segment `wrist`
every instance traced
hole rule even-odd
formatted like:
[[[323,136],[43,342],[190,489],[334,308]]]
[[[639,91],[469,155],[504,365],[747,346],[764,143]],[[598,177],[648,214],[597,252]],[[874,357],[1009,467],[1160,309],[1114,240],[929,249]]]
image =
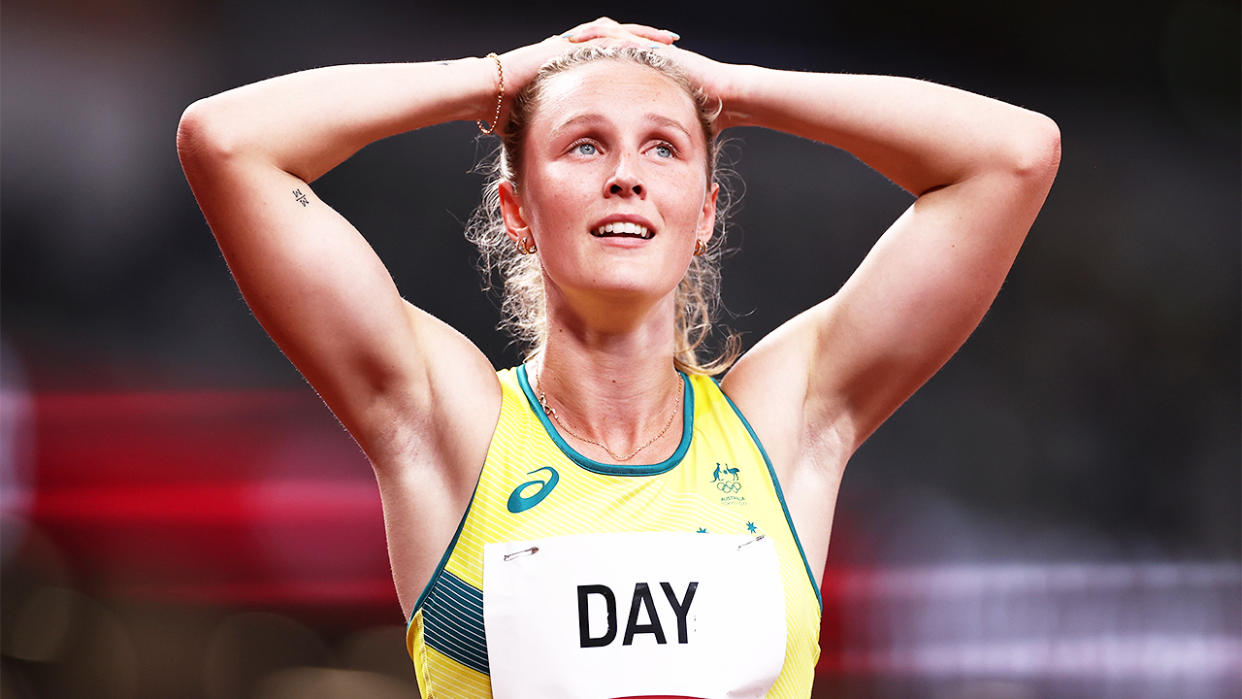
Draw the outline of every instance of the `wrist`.
[[[416,110],[410,116],[414,121],[405,125],[406,131],[445,122],[491,120],[494,114],[498,89],[496,64],[492,59],[484,57],[466,57],[458,59],[405,65],[411,71],[402,81]],[[433,113],[425,113],[417,109],[419,102],[429,101],[439,106]]]
[[[719,95],[723,102],[721,118],[726,127],[747,126],[757,125],[755,121],[755,102],[757,90],[765,78],[763,68],[752,65],[730,65],[726,79],[721,82]]]
[[[494,126],[498,97],[507,105],[511,98],[507,74],[502,77],[501,69],[498,69],[497,60],[488,55],[471,57],[463,60],[469,62],[471,78],[471,84],[476,86],[469,101],[470,111],[462,118],[477,122],[483,122],[489,126]]]
[[[490,109],[485,109],[483,117],[475,121],[483,135],[490,135],[496,132],[500,125],[503,105],[506,94],[505,75],[502,61],[495,52],[488,54],[484,61],[495,69],[495,98],[492,102]]]

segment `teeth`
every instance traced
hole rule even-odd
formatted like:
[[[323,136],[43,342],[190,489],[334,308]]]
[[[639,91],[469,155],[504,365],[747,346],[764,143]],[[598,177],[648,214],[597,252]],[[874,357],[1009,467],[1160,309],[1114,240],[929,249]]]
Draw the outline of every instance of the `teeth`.
[[[644,239],[650,239],[652,235],[651,231],[644,226],[631,222],[612,222],[604,225],[592,231],[592,234],[597,236],[612,235],[621,235],[637,237]]]

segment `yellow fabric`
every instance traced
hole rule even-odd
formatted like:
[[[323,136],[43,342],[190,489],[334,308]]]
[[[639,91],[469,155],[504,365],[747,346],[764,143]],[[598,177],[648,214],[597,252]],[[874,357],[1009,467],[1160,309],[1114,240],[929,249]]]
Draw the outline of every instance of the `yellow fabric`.
[[[476,490],[457,535],[415,609],[407,631],[407,644],[423,697],[491,697],[488,675],[451,657],[485,657],[481,637],[481,591],[473,606],[456,602],[482,590],[484,544],[562,535],[613,532],[700,531],[721,534],[763,533],[774,540],[781,565],[787,623],[785,663],[768,696],[776,698],[808,697],[819,652],[820,600],[766,458],[746,424],[710,377],[689,376],[684,408],[692,428],[672,460],[649,466],[607,466],[585,459],[553,434],[554,429],[534,403],[523,369],[499,371],[503,392],[501,415]],[[435,633],[426,632],[424,599],[435,608]],[[629,470],[625,476],[591,471]],[[519,512],[509,509],[517,489]],[[553,470],[557,482],[548,484]],[[538,501],[523,511],[520,506]]]

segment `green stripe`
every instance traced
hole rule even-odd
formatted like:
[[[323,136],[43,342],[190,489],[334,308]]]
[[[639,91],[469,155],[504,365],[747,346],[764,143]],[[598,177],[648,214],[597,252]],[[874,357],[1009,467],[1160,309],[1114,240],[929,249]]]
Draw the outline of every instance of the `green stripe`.
[[[477,491],[478,481],[476,481],[475,488],[467,505],[457,528],[427,584],[420,594],[414,606],[407,624],[407,635],[410,626],[413,622],[414,616],[423,604],[429,592],[436,583],[452,553],[458,540],[471,509]],[[480,470],[480,481],[482,475]]]
[[[483,674],[490,674],[483,611],[483,592],[458,578],[448,571],[443,571],[427,600],[423,609],[424,640],[427,645],[463,665]]]
[[[673,454],[666,460],[656,464],[642,465],[616,465],[602,463],[585,457],[566,443],[543,410],[529,382],[525,364],[518,366],[516,372],[519,383],[528,400],[532,412],[538,417],[546,432],[560,450],[572,461],[587,470],[601,475],[620,476],[645,476],[658,475],[669,471],[680,463],[684,458],[690,445],[693,429],[694,397],[689,380],[683,372],[678,372],[683,382],[683,433],[681,441]]]
[[[745,427],[751,438],[761,453],[769,472],[772,483],[788,524],[792,536],[800,554],[809,580],[814,591],[822,615],[822,596],[806,557],[784,497],[778,478],[771,461],[762,443],[745,417],[727,394],[721,389],[721,393]],[[717,389],[720,383],[717,381]]]

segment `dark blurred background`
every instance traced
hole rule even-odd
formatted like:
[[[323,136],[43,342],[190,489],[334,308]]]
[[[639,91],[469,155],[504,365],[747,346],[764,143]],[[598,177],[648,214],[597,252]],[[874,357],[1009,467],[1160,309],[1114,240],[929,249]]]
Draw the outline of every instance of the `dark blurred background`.
[[[959,86],[1052,115],[1063,132],[1063,162],[1050,198],[993,309],[959,355],[860,450],[845,477],[824,587],[824,622],[816,697],[1226,697],[1242,695],[1242,486],[1240,482],[1240,21],[1237,1],[1056,2],[669,3],[560,9],[488,1],[432,6],[416,2],[9,2],[2,7],[2,204],[0,247],[0,471],[3,514],[0,647],[3,697],[390,697],[416,695],[386,560],[378,495],[366,460],[249,315],[180,172],[173,140],[181,111],[197,98],[278,74],[335,63],[417,61],[505,51],[604,13],[680,31],[683,45],[718,59],[802,70],[904,74]],[[782,135],[747,128],[730,134],[732,166],[743,182],[730,239],[741,248],[725,265],[725,301],[749,343],[835,290],[910,198],[845,153]],[[515,363],[461,234],[482,180],[470,170],[493,146],[469,124],[451,124],[373,144],[314,184],[316,192],[368,236],[408,298],[464,331],[501,367]]]

